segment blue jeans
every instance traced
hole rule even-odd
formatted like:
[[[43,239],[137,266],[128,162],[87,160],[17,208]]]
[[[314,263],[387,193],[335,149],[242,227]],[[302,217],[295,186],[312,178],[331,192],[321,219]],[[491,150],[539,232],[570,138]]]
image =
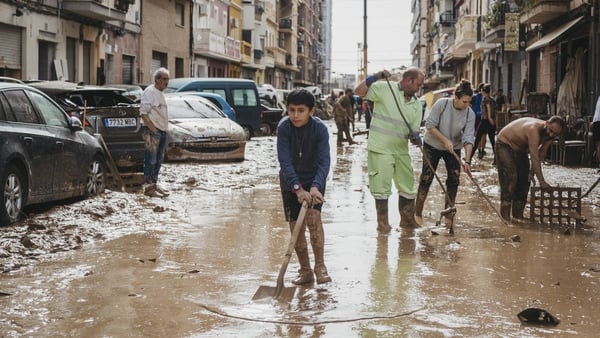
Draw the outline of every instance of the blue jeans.
[[[157,130],[157,132],[152,132],[146,127],[143,132],[143,137],[145,145],[144,166],[143,170],[144,176],[144,183],[148,184],[157,183],[159,171],[164,157],[164,153],[166,146],[167,133],[165,131]]]

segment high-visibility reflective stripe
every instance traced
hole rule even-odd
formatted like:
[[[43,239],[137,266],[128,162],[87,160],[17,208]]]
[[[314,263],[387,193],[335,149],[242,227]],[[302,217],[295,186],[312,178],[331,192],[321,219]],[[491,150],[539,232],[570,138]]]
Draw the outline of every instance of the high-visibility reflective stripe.
[[[371,125],[369,129],[370,134],[371,133],[378,133],[386,135],[391,136],[402,138],[408,138],[408,135],[400,130],[396,129],[397,130],[391,130],[372,125]]]
[[[374,112],[373,114],[373,118],[375,121],[381,121],[391,123],[394,125],[402,124],[404,125],[405,124],[403,119],[401,117],[397,118],[386,116],[380,113]]]

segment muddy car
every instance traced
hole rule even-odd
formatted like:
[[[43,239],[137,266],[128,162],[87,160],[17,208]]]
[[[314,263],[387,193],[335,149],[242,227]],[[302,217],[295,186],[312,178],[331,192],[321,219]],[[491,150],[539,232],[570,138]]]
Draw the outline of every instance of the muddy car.
[[[53,99],[69,114],[77,117],[84,121],[85,128],[90,134],[100,133],[114,161],[120,172],[141,172],[143,168],[144,145],[142,135],[141,120],[139,114],[139,106],[130,99],[124,96],[125,89],[93,86],[81,86],[74,83],[61,81],[45,81],[29,84],[39,89],[47,94]]]
[[[242,127],[228,118],[225,113],[215,106],[209,99],[195,95],[183,93],[166,94],[166,100],[169,112],[169,122],[167,136],[167,145],[165,153],[165,161],[184,161],[188,160],[197,161],[241,161],[245,160],[246,134]]]
[[[10,83],[0,83],[0,178],[2,201],[0,208],[0,225],[10,224],[18,220],[23,212],[23,208],[28,205],[82,196],[95,195],[104,191],[106,183],[106,168],[101,146],[96,138],[83,130],[81,122],[76,117],[71,117],[46,95],[28,86]]]

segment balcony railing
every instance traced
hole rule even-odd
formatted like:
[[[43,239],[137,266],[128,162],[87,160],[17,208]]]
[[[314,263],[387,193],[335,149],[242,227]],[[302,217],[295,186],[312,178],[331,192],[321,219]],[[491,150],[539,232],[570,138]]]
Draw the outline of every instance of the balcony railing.
[[[569,12],[569,8],[570,0],[522,0],[524,11],[519,21],[523,24],[543,24]]]
[[[125,21],[126,7],[132,2],[121,1],[117,2],[118,8],[113,8],[106,6],[104,1],[88,0],[73,1],[71,0],[64,0],[61,5],[62,10],[71,12],[83,17],[105,22],[106,21]]]
[[[472,49],[477,41],[478,33],[478,17],[471,15],[467,15],[459,18],[455,26],[455,32],[456,36],[454,44],[456,49]]]

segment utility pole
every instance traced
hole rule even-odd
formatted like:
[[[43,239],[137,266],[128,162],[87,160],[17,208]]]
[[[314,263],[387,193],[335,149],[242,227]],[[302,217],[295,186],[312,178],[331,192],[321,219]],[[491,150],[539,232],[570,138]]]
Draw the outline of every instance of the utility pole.
[[[360,81],[365,80],[368,75],[368,58],[367,37],[367,0],[364,0],[364,17],[363,48],[363,68],[362,66],[363,72]]]

